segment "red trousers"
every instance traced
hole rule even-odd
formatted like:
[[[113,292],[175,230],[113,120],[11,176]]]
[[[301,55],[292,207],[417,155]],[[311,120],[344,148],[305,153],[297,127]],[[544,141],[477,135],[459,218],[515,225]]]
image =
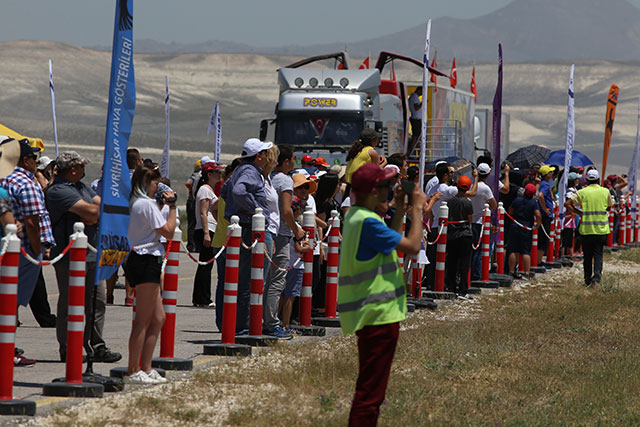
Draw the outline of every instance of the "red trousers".
[[[359,357],[359,373],[356,385],[356,390],[349,417],[349,426],[376,426],[379,413],[379,409],[384,400],[391,367],[399,335],[399,322],[376,326],[367,326],[357,332]]]

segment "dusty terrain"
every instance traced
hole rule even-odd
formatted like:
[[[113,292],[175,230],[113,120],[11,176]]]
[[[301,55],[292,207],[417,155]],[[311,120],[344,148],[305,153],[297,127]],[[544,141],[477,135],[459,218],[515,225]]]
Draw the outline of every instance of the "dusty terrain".
[[[171,93],[171,130],[173,151],[171,178],[182,180],[187,176],[194,157],[213,152],[213,143],[206,141],[207,123],[215,102],[221,103],[223,126],[223,150],[226,160],[239,153],[241,144],[246,138],[257,135],[260,119],[272,117],[278,92],[276,69],[298,58],[287,56],[236,54],[135,54],[137,102],[131,146],[139,147],[145,156],[158,159],[165,140],[163,99],[165,74],[169,77]],[[17,41],[0,43],[0,54],[10,66],[0,67],[0,122],[25,134],[44,138],[47,144],[47,155],[53,154],[53,136],[48,85],[48,59],[53,59],[59,138],[63,149],[67,143],[82,151],[81,146],[96,146],[86,154],[98,164],[87,171],[89,179],[98,175],[102,157],[111,53],[86,49],[66,44],[49,42]],[[601,160],[606,96],[610,85],[615,82],[621,89],[608,170],[620,172],[627,169],[631,150],[635,141],[637,105],[635,94],[639,94],[638,63],[582,60],[576,63],[575,82],[576,104],[576,149],[584,152],[599,164]],[[504,111],[511,114],[511,149],[531,143],[544,144],[552,148],[562,148],[565,140],[567,88],[570,63],[510,63],[507,56],[504,71]],[[497,63],[477,63],[478,107],[490,107],[497,80]],[[472,65],[458,58],[458,88],[468,89]],[[420,69],[400,66],[395,69],[400,80],[421,81]],[[439,67],[448,72],[448,62]],[[441,77],[440,84],[448,83]]]

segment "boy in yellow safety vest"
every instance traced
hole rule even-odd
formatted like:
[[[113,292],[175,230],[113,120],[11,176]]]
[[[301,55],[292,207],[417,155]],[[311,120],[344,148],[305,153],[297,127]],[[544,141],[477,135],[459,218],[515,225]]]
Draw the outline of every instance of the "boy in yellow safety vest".
[[[375,212],[376,205],[387,200],[397,173],[392,169],[382,169],[377,164],[371,163],[362,166],[352,175],[351,186],[355,200],[345,217],[340,263],[338,298],[338,308],[342,330],[345,335],[354,333],[358,336],[359,370],[355,395],[349,417],[349,426],[376,425],[380,406],[384,400],[389,375],[399,334],[399,322],[406,318],[406,291],[396,249],[408,255],[415,255],[420,251],[422,234],[422,217],[426,207],[426,196],[416,185],[411,195],[411,226],[407,237],[401,235],[402,219],[405,214],[405,195],[399,186],[396,190],[395,195],[397,209],[392,220],[392,228],[388,227]]]

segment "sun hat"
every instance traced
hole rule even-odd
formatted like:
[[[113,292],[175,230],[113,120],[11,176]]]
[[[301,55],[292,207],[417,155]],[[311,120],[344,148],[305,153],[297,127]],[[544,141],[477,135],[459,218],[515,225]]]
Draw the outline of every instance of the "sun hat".
[[[21,158],[20,155],[21,150],[20,143],[16,140],[12,138],[4,136],[0,136],[0,178],[4,178],[14,171],[15,167]]]
[[[317,189],[317,183],[304,176],[303,174],[297,174],[292,176],[292,178],[294,182],[294,189],[299,187],[305,184],[309,184],[309,193],[314,193]]]

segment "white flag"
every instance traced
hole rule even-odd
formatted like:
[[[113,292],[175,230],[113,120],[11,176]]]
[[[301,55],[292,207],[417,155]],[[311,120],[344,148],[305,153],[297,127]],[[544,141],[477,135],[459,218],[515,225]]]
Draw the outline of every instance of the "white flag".
[[[58,156],[58,143],[57,126],[55,106],[55,97],[53,80],[52,67],[52,62],[49,58],[49,85],[51,97],[52,107],[52,115],[54,135],[55,145],[56,159]]]
[[[567,125],[565,151],[564,171],[562,181],[559,190],[559,211],[561,228],[564,228],[565,206],[565,196],[568,183],[568,178],[572,157],[574,144],[575,132],[574,101],[574,70],[575,66],[572,64],[570,73],[570,77],[568,93],[568,108]]]
[[[168,81],[168,76],[165,76],[165,97],[164,101],[165,109],[166,131],[166,140],[163,152],[162,154],[160,167],[161,171],[161,175],[168,178],[170,169],[170,117],[169,113],[170,109],[170,99]]]
[[[209,141],[209,137],[212,130],[215,129],[214,157],[214,161],[219,164],[220,158],[221,149],[222,141],[222,134],[221,115],[220,111],[219,102],[217,102],[212,113],[207,131],[207,141]]]
[[[628,174],[628,181],[629,189],[632,193],[632,209],[635,213],[635,204],[637,191],[638,167],[639,154],[640,144],[640,98],[638,98],[638,123],[636,139],[635,148],[632,159],[629,169]]]
[[[422,95],[422,109],[421,107],[422,118],[420,146],[419,171],[419,185],[421,190],[424,190],[424,178],[426,158],[426,142],[427,120],[428,81],[428,73],[430,42],[431,20],[429,19],[427,23],[425,46],[423,62],[424,62],[422,88],[423,86]]]

